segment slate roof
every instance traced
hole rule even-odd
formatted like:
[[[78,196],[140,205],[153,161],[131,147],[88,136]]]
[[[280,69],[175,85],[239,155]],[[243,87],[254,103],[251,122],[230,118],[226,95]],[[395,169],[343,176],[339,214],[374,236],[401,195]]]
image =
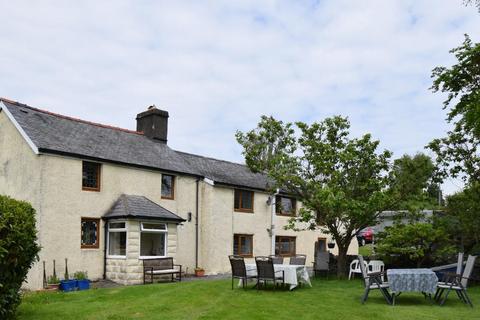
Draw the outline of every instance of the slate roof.
[[[153,141],[145,136],[140,132],[94,123],[57,114],[35,108],[10,100],[0,98],[5,106],[41,153],[51,153],[101,161],[111,162],[172,172],[208,178],[220,184],[265,190],[267,186],[267,180],[265,175],[252,173],[246,165],[191,154],[173,150],[166,144]]]
[[[103,217],[104,219],[125,218],[138,218],[159,220],[176,222],[178,223],[186,221],[186,220],[159,205],[143,196],[122,194],[110,209]]]
[[[215,183],[219,184],[235,186],[247,186],[251,188],[265,190],[268,184],[268,180],[264,174],[254,173],[246,166],[230,162],[177,151],[188,165],[195,168],[196,172],[203,176],[215,181]]]

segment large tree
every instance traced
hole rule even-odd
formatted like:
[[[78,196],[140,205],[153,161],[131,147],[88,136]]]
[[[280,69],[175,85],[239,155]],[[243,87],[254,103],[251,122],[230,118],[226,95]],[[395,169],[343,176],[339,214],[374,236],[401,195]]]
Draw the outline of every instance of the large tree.
[[[434,79],[432,88],[435,93],[439,91],[447,93],[447,98],[444,102],[444,108],[448,110],[447,121],[453,124],[453,130],[448,132],[446,137],[432,141],[428,147],[437,154],[437,163],[441,177],[461,177],[467,185],[464,190],[447,198],[447,214],[448,224],[453,234],[460,235],[461,244],[467,250],[480,250],[478,231],[480,224],[480,164],[480,43],[473,43],[466,34],[462,45],[457,48],[451,50],[458,62],[450,67],[436,67],[431,74]]]
[[[427,146],[436,153],[438,166],[442,177],[450,176],[455,177],[461,177],[466,183],[480,181],[480,152],[479,148],[480,142],[480,43],[473,43],[466,34],[465,40],[461,46],[450,51],[457,57],[458,63],[450,67],[436,67],[431,74],[434,79],[432,89],[435,93],[439,91],[447,93],[447,98],[444,102],[444,108],[449,109],[447,121],[453,124],[453,130],[448,132],[446,137],[434,140]]]
[[[476,254],[480,254],[480,236],[479,232],[480,228],[480,182],[473,183],[463,190],[447,197],[447,204],[446,209],[447,215],[445,218],[448,222],[446,224],[449,231],[458,241],[459,247],[466,252]]]
[[[395,160],[391,173],[391,182],[390,189],[396,200],[390,209],[397,210],[405,210],[416,211],[424,209],[432,209],[437,207],[442,204],[443,200],[439,186],[435,179],[435,165],[430,157],[422,153],[418,153],[413,156],[405,155]]]
[[[270,178],[272,191],[278,189],[295,196],[302,201],[302,207],[297,218],[292,218],[288,227],[296,230],[320,228],[332,236],[338,247],[338,274],[343,277],[346,272],[346,256],[349,245],[359,230],[375,223],[379,214],[389,203],[389,194],[386,190],[389,182],[390,151],[379,151],[379,141],[373,140],[369,133],[359,138],[353,138],[349,136],[350,122],[345,118],[337,116],[309,125],[302,122],[284,123],[271,117],[263,116],[256,129],[245,133],[237,132],[237,141],[242,145],[246,163],[254,172],[263,172]]]

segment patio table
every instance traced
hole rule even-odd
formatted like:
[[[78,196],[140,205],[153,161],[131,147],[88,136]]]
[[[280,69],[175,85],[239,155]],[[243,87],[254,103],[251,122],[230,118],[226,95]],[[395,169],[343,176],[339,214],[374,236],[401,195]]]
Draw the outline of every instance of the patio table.
[[[421,268],[415,269],[391,269],[387,270],[388,283],[392,292],[393,304],[395,304],[395,296],[399,296],[403,292],[422,292],[426,297],[427,293],[431,300],[431,295],[436,291],[438,280],[437,276],[431,269]]]
[[[293,265],[279,264],[275,264],[274,267],[275,272],[280,271],[284,271],[284,283],[290,285],[289,289],[292,290],[297,287],[299,283],[303,283],[307,284],[311,287],[312,286],[310,280],[308,272],[306,266],[302,265]],[[252,276],[257,274],[256,264],[246,264],[247,275]],[[242,280],[240,280],[239,285],[242,285]]]

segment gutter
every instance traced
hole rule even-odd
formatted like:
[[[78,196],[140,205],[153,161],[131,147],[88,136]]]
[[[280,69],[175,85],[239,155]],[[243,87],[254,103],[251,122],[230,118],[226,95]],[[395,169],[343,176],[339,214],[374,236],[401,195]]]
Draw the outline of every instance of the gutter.
[[[103,278],[105,281],[106,277],[106,269],[107,251],[108,247],[107,249],[108,225],[108,221],[104,221],[104,252],[103,271]]]

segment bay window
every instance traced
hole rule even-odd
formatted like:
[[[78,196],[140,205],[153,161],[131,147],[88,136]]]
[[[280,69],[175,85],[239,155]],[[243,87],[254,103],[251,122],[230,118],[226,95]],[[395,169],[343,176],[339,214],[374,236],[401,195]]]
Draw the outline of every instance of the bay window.
[[[127,235],[126,222],[110,222],[108,226],[108,255],[111,257],[126,257],[126,249]]]
[[[140,258],[166,257],[167,253],[167,233],[168,235],[167,225],[164,223],[153,223],[141,222],[140,247]]]

